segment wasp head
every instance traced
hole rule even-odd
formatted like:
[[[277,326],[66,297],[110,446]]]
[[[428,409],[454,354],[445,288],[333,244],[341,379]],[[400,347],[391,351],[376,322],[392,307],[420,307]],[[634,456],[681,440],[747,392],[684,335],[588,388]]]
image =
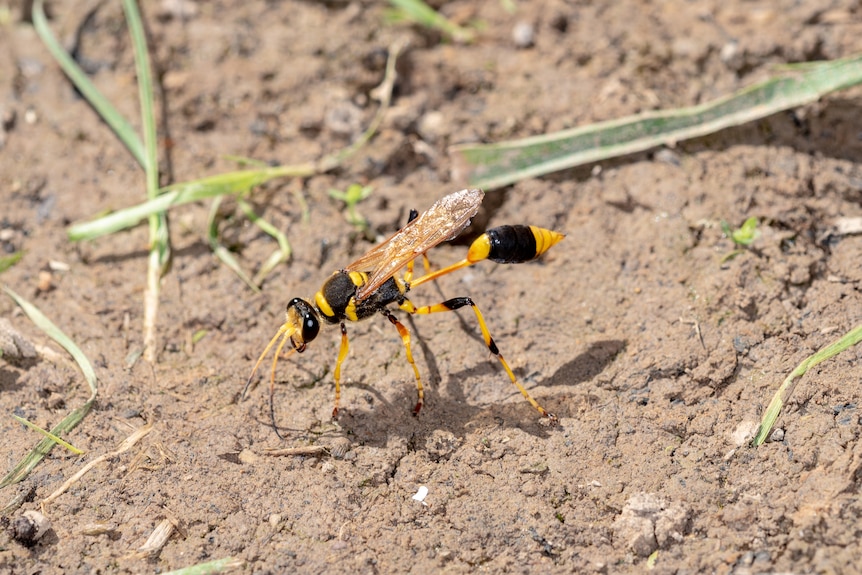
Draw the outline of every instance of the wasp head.
[[[299,352],[304,351],[306,344],[316,338],[320,329],[318,314],[310,303],[300,298],[294,298],[287,304],[285,327],[288,328],[284,331],[290,334],[291,341],[295,349]]]

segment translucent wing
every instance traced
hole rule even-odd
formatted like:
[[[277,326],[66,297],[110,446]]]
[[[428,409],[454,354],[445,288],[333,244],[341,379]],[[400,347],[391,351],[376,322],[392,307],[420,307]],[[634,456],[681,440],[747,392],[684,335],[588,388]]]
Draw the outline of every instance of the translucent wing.
[[[361,300],[366,298],[396,273],[403,266],[442,242],[455,238],[469,223],[471,219],[477,212],[485,193],[480,189],[465,190],[446,195],[434,203],[428,210],[399,230],[386,240],[347,266],[345,271],[361,271],[369,274],[368,282],[358,290],[356,298]]]

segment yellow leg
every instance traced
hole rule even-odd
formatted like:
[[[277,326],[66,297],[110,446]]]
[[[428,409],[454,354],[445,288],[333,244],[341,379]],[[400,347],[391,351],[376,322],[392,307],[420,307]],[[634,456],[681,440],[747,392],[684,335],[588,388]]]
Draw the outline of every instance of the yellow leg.
[[[422,259],[423,257],[423,266],[426,274],[427,274],[431,273],[431,269],[432,265],[427,255],[423,254]]]
[[[279,430],[276,421],[274,402],[274,390],[276,369],[280,354],[284,346],[290,339],[290,332],[286,331],[276,347],[272,363],[270,387],[270,412],[272,425],[277,435],[280,439],[284,439]],[[288,355],[297,350],[295,349],[291,349]],[[270,346],[273,345],[271,341]]]
[[[530,404],[543,416],[548,418],[553,425],[558,421],[555,415],[546,411],[529,393],[517,379],[492,338],[482,314],[471,298],[467,297],[460,297],[451,299],[441,303],[417,308],[412,302],[406,300],[400,305],[401,309],[409,313],[422,315],[434,313],[453,311],[465,306],[470,306],[475,313],[484,341],[490,352],[497,357],[512,382]]]
[[[406,283],[410,284],[413,278],[414,270],[414,265],[415,259],[408,262],[406,270],[404,276],[404,280]],[[423,266],[425,270],[425,274],[428,275],[431,273],[431,264],[426,254],[422,254]]]
[[[466,259],[444,268],[438,270],[431,273],[427,273],[413,281],[408,280],[405,273],[405,281],[410,285],[411,289],[429,281],[434,280],[442,276],[473,264],[477,262],[470,261]]]
[[[406,271],[404,275],[404,281],[408,283],[412,282],[415,258],[409,262],[408,262]],[[430,273],[430,262],[425,254],[422,254],[423,262],[426,275]],[[407,225],[417,218],[420,214],[414,209],[410,209]]]
[[[346,358],[349,348],[349,344],[346,327],[344,323],[341,323],[341,343],[334,373],[335,389],[335,400],[332,415],[333,419],[337,418],[340,398],[340,387],[341,367]]]
[[[397,329],[401,338],[406,351],[406,356],[408,361],[413,369],[417,386],[418,400],[413,410],[414,415],[418,415],[424,403],[424,389],[421,381],[421,377],[418,369],[414,361],[411,348],[411,337],[409,332],[405,326],[393,315],[387,311],[384,312],[387,318]]]
[[[290,324],[285,323],[280,328],[261,354],[257,360],[251,373],[248,379],[241,395],[240,400],[244,400],[256,372],[266,355],[277,341],[284,336],[286,339],[292,333]]]
[[[403,278],[404,281],[409,284],[412,280],[414,272],[414,260],[410,260],[407,265]]]

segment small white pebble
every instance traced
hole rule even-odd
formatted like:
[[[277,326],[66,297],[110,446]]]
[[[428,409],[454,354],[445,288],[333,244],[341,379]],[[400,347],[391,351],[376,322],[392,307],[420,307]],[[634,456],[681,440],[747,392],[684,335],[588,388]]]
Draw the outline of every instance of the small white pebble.
[[[721,48],[719,56],[721,61],[726,63],[733,59],[738,53],[739,47],[737,43],[733,41],[727,43]]]
[[[424,500],[428,494],[429,490],[426,486],[420,486],[416,494],[412,495],[412,499],[418,501],[427,506],[427,503],[424,502]]]
[[[48,264],[49,268],[53,271],[61,271],[65,272],[70,270],[70,266],[67,263],[55,260],[50,260]]]
[[[528,48],[534,45],[535,33],[534,26],[530,23],[521,21],[515,25],[512,31],[512,38],[517,48]]]
[[[738,424],[736,428],[731,435],[731,441],[734,446],[739,447],[749,442],[754,436],[759,426],[758,422],[754,420],[744,420]]]

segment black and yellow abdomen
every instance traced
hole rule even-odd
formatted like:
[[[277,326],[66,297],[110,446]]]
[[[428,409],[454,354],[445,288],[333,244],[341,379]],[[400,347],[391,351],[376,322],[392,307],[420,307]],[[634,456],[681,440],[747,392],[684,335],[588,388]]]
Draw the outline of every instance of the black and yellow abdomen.
[[[509,264],[526,262],[538,257],[565,237],[563,234],[535,226],[517,225],[505,225],[488,230],[473,242],[468,252],[467,261],[476,262],[486,259],[499,263]]]
[[[358,321],[368,318],[390,303],[403,301],[407,288],[401,280],[394,277],[389,279],[365,299],[357,301],[356,296],[356,291],[368,282],[368,274],[364,272],[356,272],[338,271],[333,274],[315,295],[314,299],[315,305],[320,314],[327,323],[334,324],[345,320],[352,321]]]

